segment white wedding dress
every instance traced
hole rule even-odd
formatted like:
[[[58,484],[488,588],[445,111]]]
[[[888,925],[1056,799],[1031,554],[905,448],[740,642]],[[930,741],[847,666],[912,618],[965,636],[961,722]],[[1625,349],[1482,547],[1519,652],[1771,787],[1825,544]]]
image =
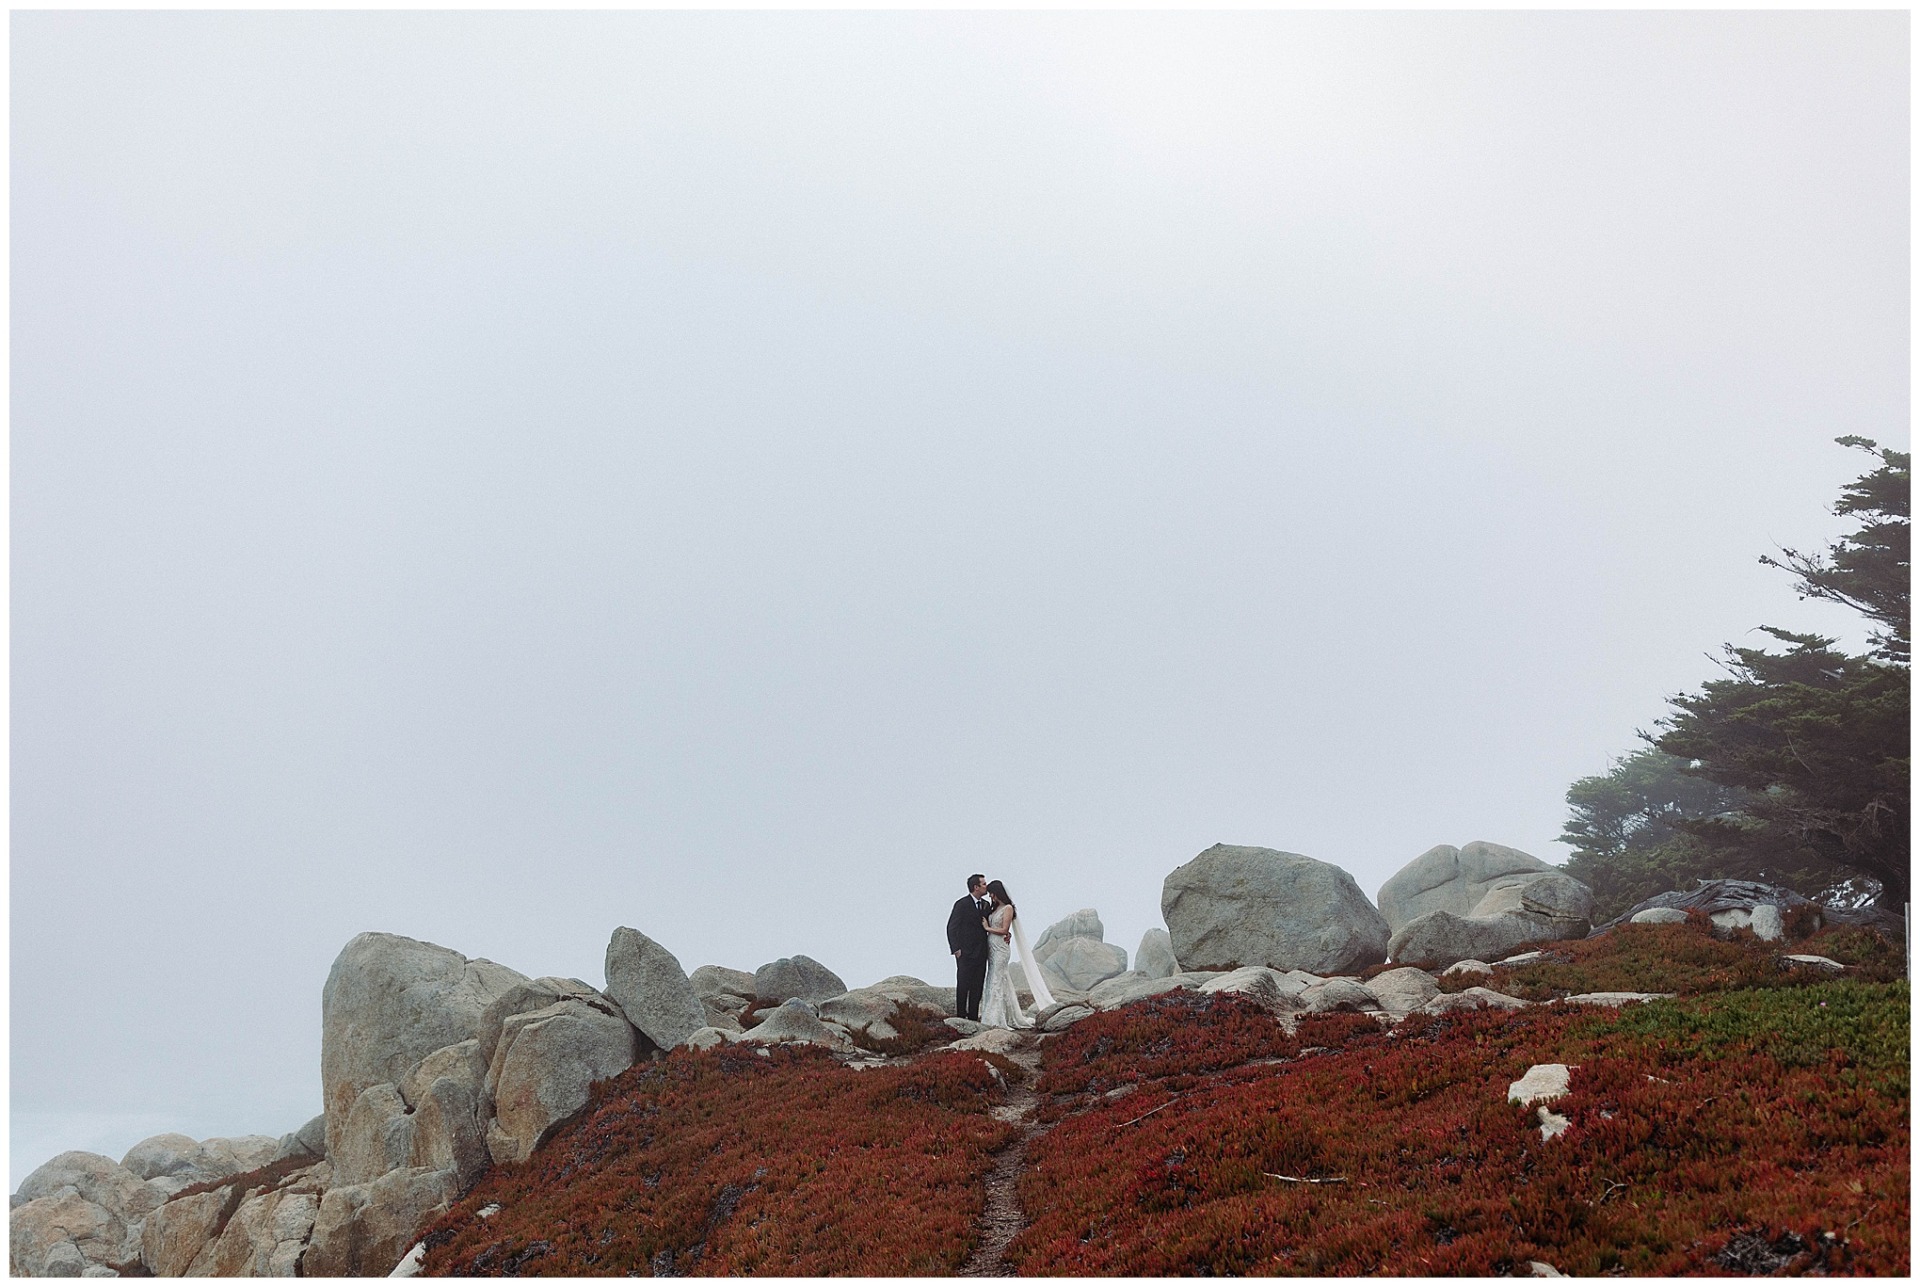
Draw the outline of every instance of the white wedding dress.
[[[990,934],[988,946],[988,970],[981,1004],[980,1021],[984,1026],[1014,1029],[1034,1027],[1033,1019],[1022,1011],[1010,974],[1011,947],[1008,939],[997,934]],[[1024,931],[1009,908],[995,909],[987,921],[992,928],[1005,930],[1011,920],[1014,936],[1018,941],[1025,974],[1037,1005],[1043,1009],[1053,1004],[1053,999],[1025,941]]]

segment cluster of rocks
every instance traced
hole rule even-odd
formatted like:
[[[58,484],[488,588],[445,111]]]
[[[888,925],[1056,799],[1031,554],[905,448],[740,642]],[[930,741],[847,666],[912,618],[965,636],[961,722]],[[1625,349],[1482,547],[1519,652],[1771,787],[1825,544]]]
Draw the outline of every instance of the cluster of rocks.
[[[1786,890],[1753,882],[1715,881],[1691,892],[1662,894],[1596,930],[1592,924],[1593,892],[1577,879],[1519,850],[1481,840],[1463,846],[1439,845],[1422,854],[1384,883],[1376,904],[1365,897],[1349,872],[1303,855],[1252,846],[1215,845],[1169,875],[1163,885],[1162,912],[1168,931],[1164,944],[1151,931],[1139,950],[1140,971],[1152,977],[1260,965],[1283,972],[1298,970],[1327,975],[1354,973],[1387,961],[1440,969],[1461,961],[1495,961],[1534,945],[1590,936],[1624,921],[1684,920],[1691,909],[1709,916],[1718,933],[1744,928],[1769,941],[1784,937],[1784,916],[1809,900]]]
[[[522,1161],[585,1108],[593,1084],[674,1047],[800,1042],[827,1047],[857,1069],[882,1062],[864,1048],[895,1037],[902,1006],[945,1015],[956,1049],[1001,1050],[1019,1038],[954,1016],[955,990],[900,975],[854,990],[823,964],[798,954],[746,971],[708,965],[687,974],[671,952],[635,929],[620,927],[606,947],[604,989],[570,978],[530,978],[499,964],[394,934],[360,934],[336,958],[322,991],[322,1114],[288,1136],[201,1140],[166,1134],[139,1143],[119,1162],[93,1153],[66,1152],[35,1171],[12,1197],[10,1268],[19,1276],[209,1275],[254,1276],[405,1274],[418,1267],[417,1233],[466,1192],[489,1165]],[[1351,1010],[1392,1022],[1412,1013],[1528,1004],[1480,986],[1443,994],[1433,971],[1490,975],[1489,961],[1524,962],[1524,947],[1588,934],[1593,896],[1580,882],[1520,851],[1480,841],[1428,850],[1384,884],[1377,907],[1338,866],[1263,847],[1215,845],[1168,875],[1162,893],[1165,928],[1148,930],[1133,956],[1106,941],[1098,911],[1084,908],[1043,930],[1032,953],[1055,1001],[1034,1017],[1042,1033],[1058,1032],[1097,1012],[1175,990],[1247,996],[1289,1025],[1297,1015]],[[1784,913],[1807,900],[1766,886],[1721,882],[1648,901],[1622,919],[1659,922],[1702,911],[1720,928],[1780,938]],[[1644,994],[1597,994],[1568,1001],[1619,1005]],[[1401,965],[1362,981],[1358,974],[1389,959]],[[1795,964],[1841,968],[1812,956]],[[1031,1007],[1018,964],[1014,983]]]
[[[362,933],[341,950],[322,989],[322,1114],[289,1136],[199,1141],[173,1134],[142,1141],[118,1162],[91,1152],[66,1152],[31,1173],[11,1199],[10,1266],[18,1276],[354,1276],[394,1272],[422,1228],[466,1192],[490,1164],[522,1161],[585,1107],[592,1086],[659,1052],[742,1026],[738,1016],[753,1006],[781,1003],[749,1037],[762,1043],[787,1039],[785,1015],[795,1006],[830,1044],[846,1044],[847,1026],[817,1017],[821,1006],[868,1029],[902,999],[952,1012],[953,993],[911,980],[889,980],[863,992],[887,995],[888,1004],[865,1007],[832,972],[802,956],[777,960],[753,974],[707,966],[687,976],[672,953],[637,930],[616,929],[606,950],[604,990],[572,978],[532,978],[496,963],[395,934]]]

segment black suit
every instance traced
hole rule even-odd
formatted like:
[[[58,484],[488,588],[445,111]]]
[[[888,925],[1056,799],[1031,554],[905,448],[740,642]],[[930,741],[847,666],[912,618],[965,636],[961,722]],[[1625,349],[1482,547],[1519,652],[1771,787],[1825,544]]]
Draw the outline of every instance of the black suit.
[[[957,901],[950,916],[947,931],[950,951],[957,954],[956,1008],[960,1017],[978,1021],[987,965],[989,936],[982,921],[990,909],[984,900],[977,901],[970,895]]]

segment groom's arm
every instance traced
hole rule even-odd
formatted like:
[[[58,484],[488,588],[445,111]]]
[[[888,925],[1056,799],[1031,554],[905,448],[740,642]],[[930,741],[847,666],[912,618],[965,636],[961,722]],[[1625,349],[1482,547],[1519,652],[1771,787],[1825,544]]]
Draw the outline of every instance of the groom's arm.
[[[947,926],[947,935],[951,952],[958,955],[963,949],[962,935],[966,924],[962,905],[956,901]],[[966,910],[971,910],[970,905]]]

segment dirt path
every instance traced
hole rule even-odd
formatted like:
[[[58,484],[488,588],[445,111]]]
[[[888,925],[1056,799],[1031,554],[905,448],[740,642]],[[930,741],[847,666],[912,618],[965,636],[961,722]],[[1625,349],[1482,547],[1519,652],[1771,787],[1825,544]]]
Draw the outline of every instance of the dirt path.
[[[1013,1276],[1014,1271],[1005,1261],[1005,1251],[1015,1236],[1025,1227],[1026,1221],[1016,1193],[1017,1182],[1024,1169],[1026,1152],[1032,1141],[1048,1128],[1030,1119],[1040,1100],[1035,1090],[1040,1057],[1038,1049],[1030,1046],[1009,1055],[1027,1071],[1018,1084],[1011,1087],[1009,1101],[991,1110],[994,1117],[1022,1127],[1019,1134],[997,1156],[986,1181],[987,1199],[981,1219],[981,1243],[959,1270],[960,1277]]]

